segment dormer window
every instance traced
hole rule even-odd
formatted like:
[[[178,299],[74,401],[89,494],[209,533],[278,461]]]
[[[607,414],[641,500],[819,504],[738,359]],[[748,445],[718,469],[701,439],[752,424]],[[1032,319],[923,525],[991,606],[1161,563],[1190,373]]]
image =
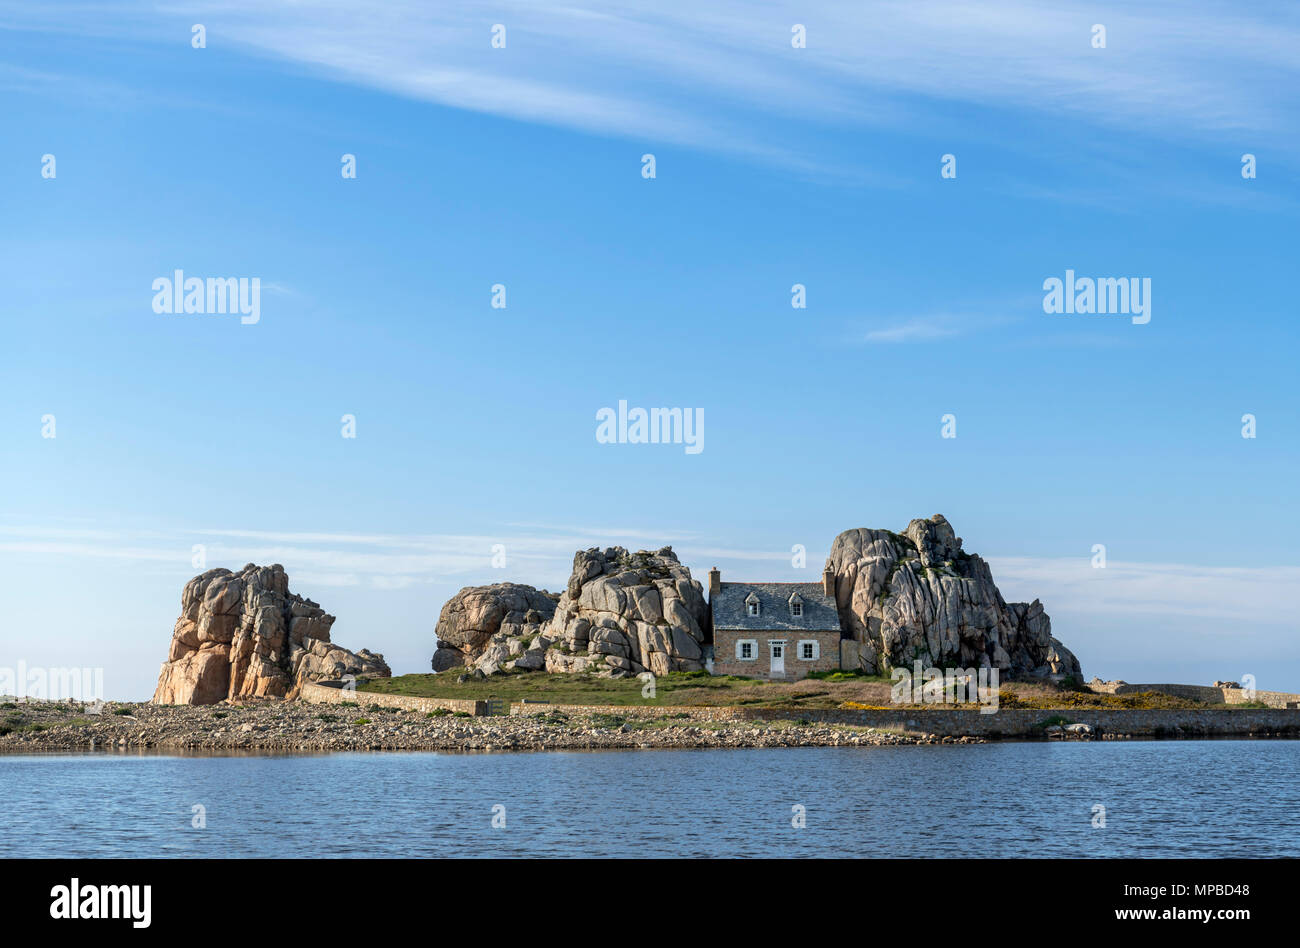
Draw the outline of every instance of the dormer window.
[[[760,602],[758,598],[755,594],[751,593],[745,600],[747,615],[752,617],[756,617],[760,615]]]
[[[803,616],[803,601],[800,595],[796,591],[788,600],[791,616],[798,618]]]

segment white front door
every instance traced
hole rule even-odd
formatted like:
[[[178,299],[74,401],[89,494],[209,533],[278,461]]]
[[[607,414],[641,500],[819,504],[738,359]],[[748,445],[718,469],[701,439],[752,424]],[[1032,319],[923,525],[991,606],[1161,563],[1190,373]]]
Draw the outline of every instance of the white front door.
[[[786,643],[783,641],[770,641],[771,659],[770,674],[774,676],[777,675],[784,675],[784,652]]]

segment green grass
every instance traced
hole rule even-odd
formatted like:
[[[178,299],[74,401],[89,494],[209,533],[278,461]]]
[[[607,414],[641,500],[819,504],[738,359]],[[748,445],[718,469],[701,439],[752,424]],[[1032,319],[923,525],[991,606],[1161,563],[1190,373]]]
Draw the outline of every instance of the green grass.
[[[453,674],[412,674],[386,679],[377,679],[358,684],[358,692],[476,700],[498,699],[512,703],[526,699],[554,704],[618,705],[660,705],[727,704],[727,694],[741,688],[750,689],[769,687],[771,682],[731,676],[711,676],[704,672],[674,672],[657,678],[655,699],[642,698],[643,681],[637,678],[609,679],[586,673],[567,674],[519,673],[503,672],[482,680],[471,679],[459,684]]]
[[[892,684],[892,680],[889,676],[869,675],[859,669],[847,670],[816,671],[808,673],[806,678],[830,682],[855,681],[879,681]]]
[[[643,681],[635,678],[609,679],[591,673],[549,674],[538,672],[508,672],[458,683],[454,674],[415,674],[360,683],[358,697],[365,703],[364,695],[378,693],[449,699],[510,702],[531,701],[538,712],[547,710],[546,705],[673,706],[713,706],[754,707],[791,712],[839,708],[850,702],[873,707],[889,707],[890,676],[866,675],[852,669],[818,672],[796,685],[732,676],[711,676],[704,672],[675,672],[656,679],[656,698],[642,698]],[[1001,708],[1051,711],[1093,709],[1178,709],[1242,707],[1238,705],[1209,705],[1168,695],[1149,693],[1116,696],[1039,687],[1018,693],[1009,685],[1002,689],[999,700]]]

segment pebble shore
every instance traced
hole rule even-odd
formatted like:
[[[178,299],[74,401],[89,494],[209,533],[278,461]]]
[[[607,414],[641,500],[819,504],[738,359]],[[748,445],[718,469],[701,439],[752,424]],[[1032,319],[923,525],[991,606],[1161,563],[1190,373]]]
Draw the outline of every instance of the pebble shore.
[[[74,704],[32,702],[0,705],[0,753],[134,749],[301,752],[377,750],[458,750],[469,751],[684,748],[753,748],[813,746],[873,746],[982,743],[981,738],[907,734],[867,727],[788,721],[699,721],[676,716],[670,706],[658,717],[602,713],[554,712],[538,715],[474,717],[365,706],[364,701],[356,707],[269,701],[238,705],[178,706],[108,702],[97,710]]]

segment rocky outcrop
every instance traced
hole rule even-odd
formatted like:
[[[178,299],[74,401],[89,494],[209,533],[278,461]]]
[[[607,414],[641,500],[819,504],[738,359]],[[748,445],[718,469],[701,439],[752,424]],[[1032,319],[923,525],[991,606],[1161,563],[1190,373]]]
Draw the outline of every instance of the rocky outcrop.
[[[886,674],[894,667],[910,667],[918,660],[926,667],[996,667],[1005,678],[1072,678],[1083,681],[1078,659],[1051,634],[1050,620],[1039,601],[1007,604],[998,590],[985,560],[962,550],[962,542],[942,514],[926,520],[912,520],[904,534],[863,528],[846,531],[835,539],[825,567],[833,573],[842,628],[853,637],[844,650],[856,666],[869,673]]]
[[[391,671],[381,656],[365,650],[355,653],[330,643],[330,630],[335,619],[312,601],[289,592],[287,574],[279,564],[263,568],[250,563],[237,573],[221,568],[209,570],[186,583],[182,596],[182,613],[175,626],[167,660],[163,665],[153,700],[155,704],[206,704],[252,697],[293,697],[304,682],[355,676],[390,677]]]
[[[670,548],[632,553],[621,547],[576,552],[573,570],[565,591],[560,596],[510,583],[463,589],[444,606],[437,627],[438,649],[434,656],[434,671],[454,668],[461,660],[472,665],[476,673],[489,674],[502,670],[573,672],[589,670],[615,678],[649,672],[701,670],[708,614],[702,588]]]
[[[556,611],[557,595],[530,586],[512,583],[499,583],[494,585],[463,588],[444,605],[435,628],[437,647],[433,657],[433,671],[439,672],[475,663],[487,653],[493,653],[489,661],[499,665],[521,641],[533,639]]]
[[[590,670],[613,676],[702,670],[709,615],[702,589],[669,546],[654,552],[612,547],[577,552],[566,589],[560,596],[512,583],[462,589],[442,610],[437,627],[438,648],[432,661],[435,672],[470,666],[476,673],[491,674],[503,669],[567,673]],[[826,564],[832,575],[841,625],[851,640],[844,643],[845,664],[877,675],[919,661],[926,667],[997,667],[1005,678],[1083,678],[1077,658],[1051,634],[1051,623],[1040,602],[1006,603],[982,558],[966,553],[945,517],[912,521],[903,535],[886,530],[854,529],[837,536]]]
[[[593,666],[616,677],[648,671],[660,676],[671,671],[703,670],[703,645],[708,624],[708,612],[701,585],[691,577],[689,569],[682,565],[671,548],[631,553],[619,546],[601,550],[595,548],[575,553],[573,571],[553,617],[542,636],[549,641],[543,656],[543,668],[553,672],[579,671]],[[531,666],[538,656],[523,656]]]

